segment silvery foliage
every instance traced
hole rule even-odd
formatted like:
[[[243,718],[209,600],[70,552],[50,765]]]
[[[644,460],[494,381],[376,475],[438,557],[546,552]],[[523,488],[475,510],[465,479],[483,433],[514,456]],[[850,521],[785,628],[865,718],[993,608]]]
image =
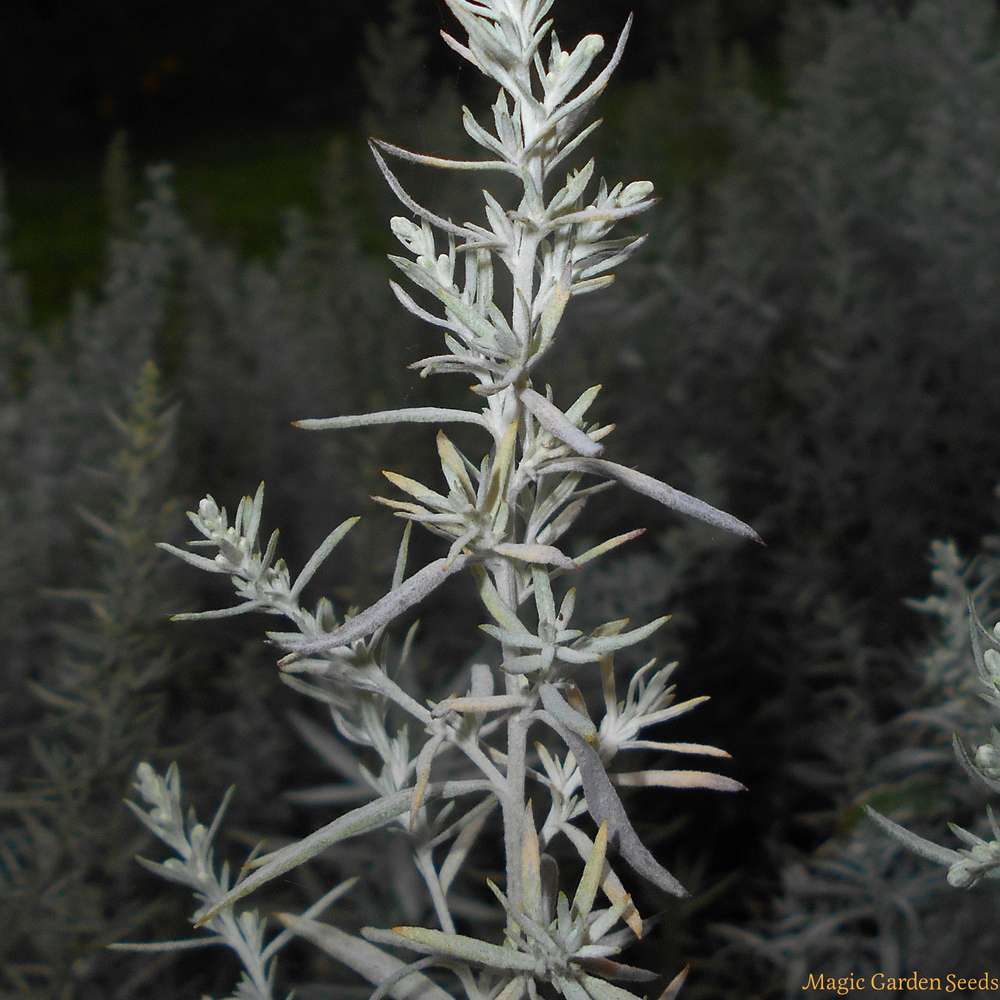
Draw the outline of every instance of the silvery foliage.
[[[228,791],[208,828],[199,823],[192,808],[184,815],[181,799],[180,777],[176,766],[171,766],[162,778],[148,763],[137,767],[135,788],[145,807],[130,802],[126,803],[145,826],[175,853],[162,864],[139,858],[143,866],[154,873],[190,889],[201,904],[211,906],[224,896],[232,883],[227,862],[217,868],[214,860],[213,841],[233,790]],[[273,957],[291,935],[287,932],[277,935],[266,946],[264,940],[266,924],[254,911],[243,912],[238,918],[227,908],[204,923],[210,935],[192,939],[151,944],[120,944],[111,946],[118,950],[140,952],[172,950],[181,951],[215,945],[225,945],[237,954],[243,967],[241,979],[233,995],[234,1000],[258,1000],[272,997],[275,971]],[[333,888],[310,908],[308,916],[316,916],[346,892],[350,885],[342,884]]]
[[[984,347],[996,338],[996,297],[987,274],[997,272],[997,110],[996,5],[986,0],[929,0],[903,5],[854,0],[851,4],[792,3],[788,22],[802,33],[803,65],[789,74],[788,102],[777,113],[741,92],[729,96],[733,160],[698,206],[704,260],[685,267],[683,255],[652,261],[647,287],[658,277],[661,296],[648,303],[650,337],[668,312],[679,334],[656,365],[631,370],[644,398],[657,391],[668,372],[682,389],[655,408],[637,408],[618,426],[631,439],[658,441],[654,428],[668,424],[682,440],[724,441],[723,466],[740,496],[761,496],[755,523],[765,535],[779,529],[797,544],[768,552],[780,570],[765,589],[747,575],[732,598],[749,624],[747,670],[767,671],[779,692],[742,723],[772,747],[757,760],[786,759],[793,782],[752,782],[767,850],[779,868],[808,836],[818,863],[844,850],[850,816],[891,749],[906,747],[912,780],[928,777],[926,763],[913,768],[919,754],[953,765],[953,753],[938,737],[914,743],[901,733],[930,725],[934,696],[903,652],[911,633],[889,610],[915,589],[919,543],[945,522],[972,526],[988,512],[975,479],[997,447],[989,415],[973,418],[968,407],[993,399],[982,387],[996,384],[996,356]],[[837,950],[848,963],[873,924],[864,916],[841,924],[825,938],[788,940],[789,949],[810,948],[808,967],[826,969],[822,949]],[[917,922],[900,922],[910,946],[899,950],[923,960],[932,948],[952,965],[960,934],[917,934]],[[907,900],[913,866],[901,864],[897,853],[898,897]],[[871,575],[857,561],[860,550],[893,572]],[[804,893],[777,904],[794,908],[808,920],[811,904]],[[725,435],[701,431],[706,412],[728,429]],[[937,706],[968,719],[967,698]],[[804,825],[820,799],[828,825]],[[962,107],[978,109],[973,126],[964,130]],[[931,454],[941,470],[941,478],[926,475]],[[838,893],[837,879],[827,878],[828,901]],[[705,565],[706,576],[723,579],[717,566]],[[657,121],[638,125],[658,138]],[[883,905],[872,891],[869,914]],[[937,919],[931,902],[919,915]],[[966,638],[961,672],[968,675]],[[911,719],[887,721],[897,710]]]
[[[618,484],[744,539],[758,536],[738,518],[602,455],[612,427],[588,419],[599,386],[560,406],[551,388],[536,389],[533,379],[559,338],[560,323],[571,299],[604,288],[644,239],[611,237],[613,228],[654,205],[647,182],[593,186],[594,161],[570,172],[552,195],[554,175],[598,125],[586,120],[622,56],[630,25],[626,26],[606,67],[584,82],[605,43],[595,35],[564,51],[546,18],[554,0],[446,0],[468,36],[467,44],[445,34],[446,43],[501,87],[490,132],[465,108],[462,124],[488,157],[458,162],[373,140],[375,161],[410,216],[392,219],[392,230],[406,252],[390,260],[435,310],[394,281],[391,287],[404,308],[443,334],[445,350],[412,365],[423,376],[453,372],[471,380],[476,406],[469,410],[422,407],[299,421],[306,430],[338,430],[399,424],[464,425],[483,433],[490,444],[480,459],[472,460],[439,429],[436,440],[444,486],[437,489],[391,471],[384,475],[402,496],[375,498],[407,523],[389,591],[371,606],[339,617],[328,599],[306,608],[303,590],[358,520],[349,518],[331,532],[295,576],[277,555],[277,533],[262,541],[263,489],[240,502],[233,519],[209,496],[189,516],[199,536],[195,551],[163,546],[196,568],[230,578],[238,602],[221,610],[179,615],[181,619],[215,619],[257,612],[286,619],[293,631],[269,631],[269,640],[287,652],[279,662],[285,683],[325,704],[341,738],[378,760],[381,767],[356,769],[369,799],[296,842],[248,860],[234,884],[214,875],[206,847],[215,831],[180,825],[176,774],[162,781],[147,767],[139,772],[139,792],[153,808],[147,819],[180,856],[165,872],[193,887],[201,902],[195,921],[238,950],[245,969],[244,996],[271,996],[273,968],[265,968],[292,931],[369,979],[377,997],[447,997],[427,969],[448,969],[470,1000],[534,998],[553,989],[568,1000],[628,1000],[636,995],[608,980],[645,983],[657,975],[619,962],[617,955],[647,927],[620,879],[621,864],[669,894],[687,892],[642,843],[620,800],[618,787],[742,789],[738,782],[714,773],[687,769],[610,770],[618,755],[651,750],[723,759],[725,752],[702,743],[654,741],[644,730],[687,713],[705,699],[676,700],[672,669],[650,661],[619,690],[614,654],[655,634],[669,616],[630,628],[627,618],[584,629],[573,622],[576,593],[562,582],[582,566],[641,535],[634,530],[571,555],[564,539],[592,495]],[[388,827],[406,836],[439,926],[365,930],[361,939],[318,921],[315,907],[300,916],[280,915],[287,930],[266,944],[255,916],[231,917],[233,903],[349,838]],[[470,579],[491,621],[480,628],[499,645],[496,665],[474,663],[462,692],[420,703],[394,679],[396,658],[404,667],[414,640],[411,628],[399,657],[390,657],[388,628],[451,578]],[[509,211],[486,191],[486,224],[456,224],[414,201],[389,167],[386,156],[440,169],[511,174],[524,187],[520,203]],[[501,944],[458,933],[448,895],[491,811],[499,807],[506,865],[504,888],[492,887],[506,928]],[[560,891],[558,869],[547,848],[562,837],[586,863],[572,900]],[[447,543],[440,556],[411,574],[408,568],[410,529],[415,522]],[[604,701],[597,722],[581,693],[582,678],[597,669]],[[513,290],[508,312],[495,301],[495,265],[509,273]],[[593,837],[577,822],[588,813],[598,827]],[[534,818],[538,800],[549,803],[540,824]],[[409,963],[395,956],[394,949],[418,953]],[[683,973],[661,995],[676,996]],[[529,731],[543,727],[530,754]]]
[[[866,810],[873,821],[907,849],[920,857],[946,867],[948,884],[956,888],[969,889],[984,880],[1000,879],[1000,826],[991,806],[987,806],[988,825],[984,837],[950,822],[949,827],[962,846],[946,847],[916,834],[870,807]],[[1000,622],[992,628],[985,628],[971,600],[968,612],[971,644],[975,663],[979,697],[995,712],[1000,708]],[[979,735],[976,747],[970,747],[959,734],[953,736],[954,753],[959,763],[973,781],[995,793],[1000,791],[1000,730],[994,725],[987,736]]]
[[[819,735],[830,768],[867,769],[861,784],[854,773],[847,784],[853,790],[834,818],[836,829],[816,851],[785,866],[767,925],[722,928],[728,941],[757,955],[779,978],[775,995],[798,996],[807,971],[820,968],[830,975],[903,974],[917,965],[930,974],[956,968],[975,969],[995,953],[995,946],[982,931],[996,911],[986,895],[956,898],[938,869],[923,864],[927,849],[913,850],[914,838],[900,823],[933,828],[958,812],[979,813],[982,797],[973,786],[953,782],[956,730],[987,732],[996,710],[981,693],[981,677],[969,667],[970,614],[977,621],[990,614],[990,596],[1000,573],[997,537],[987,537],[978,556],[965,558],[951,539],[932,542],[929,557],[933,590],[928,597],[906,602],[932,622],[932,639],[907,663],[897,665],[898,683],[886,694],[899,709],[887,719],[849,704],[840,706],[841,721]],[[978,753],[981,764],[991,763],[996,729]],[[865,809],[877,816],[893,815],[898,821],[864,822]],[[809,778],[824,788],[822,765]],[[966,751],[975,761],[978,751]]]
[[[40,587],[57,584],[62,566],[79,560],[81,533],[76,518],[65,513],[75,505],[95,500],[94,468],[103,468],[120,443],[104,412],[105,406],[119,407],[137,373],[153,352],[153,344],[167,311],[170,278],[178,251],[177,216],[166,167],[149,171],[149,192],[138,207],[136,233],[112,241],[100,298],[76,295],[68,321],[57,331],[32,329],[26,284],[11,271],[6,249],[6,215],[0,203],[0,351],[8,363],[0,367],[0,481],[0,507],[7,523],[19,526],[8,535],[10,572],[1,590],[5,632],[10,638],[10,668],[22,675],[49,640],[54,613],[34,598]]]
[[[62,589],[42,591],[49,624],[45,638],[51,644],[23,680],[14,674],[5,697],[4,766],[0,786],[0,983],[27,995],[82,996],[96,983],[115,981],[123,996],[138,987],[142,969],[127,978],[104,945],[170,910],[165,897],[151,903],[122,875],[137,844],[135,827],[116,806],[135,762],[152,751],[164,735],[164,686],[178,662],[163,633],[172,565],[152,544],[170,528],[177,509],[166,497],[173,466],[175,411],[164,407],[157,370],[147,363],[121,416],[109,410],[107,423],[116,433],[117,449],[100,470],[100,499],[72,512],[72,528],[88,542],[88,585],[82,588],[76,578],[58,580]],[[11,534],[34,540],[29,524],[16,522]],[[30,649],[44,649],[38,636]]]

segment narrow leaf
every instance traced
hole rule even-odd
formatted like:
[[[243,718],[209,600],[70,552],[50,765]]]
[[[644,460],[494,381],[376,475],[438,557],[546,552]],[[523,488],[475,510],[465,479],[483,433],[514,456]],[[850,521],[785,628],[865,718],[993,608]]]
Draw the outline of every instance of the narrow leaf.
[[[297,577],[290,591],[290,595],[293,600],[297,600],[306,586],[334,549],[353,527],[360,521],[360,517],[352,517],[343,522],[329,534],[309,559]]]
[[[582,918],[588,916],[593,907],[597,892],[604,878],[604,873],[608,836],[608,826],[606,821],[602,821],[598,830],[591,853],[587,859],[583,873],[573,900],[572,907]]]
[[[334,845],[355,836],[380,829],[409,810],[413,789],[404,789],[357,808],[343,815],[296,842],[253,861],[248,867],[255,869],[252,874],[238,882],[232,889],[208,909],[198,915],[195,926],[202,926],[222,910],[255,891],[261,886],[297,867]],[[488,782],[481,780],[449,782],[431,786],[427,793],[449,797],[490,789]]]
[[[533,971],[536,963],[533,957],[510,948],[501,947],[463,935],[446,933],[438,930],[417,927],[399,926],[392,929],[401,939],[400,943],[423,953],[440,955],[485,966],[492,969],[529,972]]]
[[[634,530],[614,537],[589,549],[579,556],[574,557],[576,562],[581,565],[591,561],[611,551],[640,537],[646,533],[646,528]]]
[[[752,528],[733,516],[717,509],[703,501],[682,492],[650,476],[610,461],[588,458],[556,460],[539,470],[542,474],[552,473],[581,472],[608,477],[635,491],[682,513],[719,528],[763,544],[762,540]]]
[[[179,622],[184,621],[215,620],[233,617],[252,612],[265,606],[263,601],[250,601],[243,604],[227,608],[202,612],[182,613],[172,615],[170,620]]]
[[[522,824],[521,855],[521,880],[522,902],[526,914],[534,920],[542,920],[542,910],[541,856],[537,831],[534,821],[532,805],[529,800]]]
[[[356,415],[350,415],[321,419],[307,419],[295,421],[292,426],[311,431],[334,430],[405,423],[427,424],[460,423],[472,424],[483,427],[485,423],[481,414],[471,411],[433,407],[415,407]]]
[[[157,543],[157,547],[171,554],[193,566],[207,572],[228,574],[232,572],[230,568],[211,559],[186,551],[168,543]]]
[[[213,935],[208,937],[192,939],[175,940],[160,942],[138,943],[114,943],[107,946],[109,950],[128,952],[158,952],[188,950],[209,946],[228,943],[225,938],[219,935]]]
[[[416,778],[409,813],[409,829],[413,831],[416,825],[416,821],[419,811],[423,804],[429,782],[434,758],[444,742],[445,736],[436,736],[427,741],[418,755],[416,763]]]
[[[464,491],[470,502],[475,502],[476,496],[476,491],[469,476],[464,459],[451,441],[443,432],[439,431],[436,437],[436,445],[443,472],[450,485],[459,486]]]
[[[503,160],[479,161],[467,161],[455,160],[417,153],[402,148],[380,139],[372,139],[374,143],[389,154],[412,163],[438,168],[465,171],[501,171],[520,175],[518,170]]]
[[[377,985],[397,974],[406,966],[404,962],[360,938],[355,937],[327,924],[312,920],[308,920],[289,914],[278,914],[278,919],[290,930],[356,972],[373,985]],[[389,994],[397,1000],[450,1000],[450,995],[419,972],[415,972],[393,986]]]
[[[915,834],[885,817],[868,805],[865,805],[865,811],[871,820],[905,848],[913,853],[930,861],[949,866],[963,859],[963,855],[954,850],[943,847]]]
[[[502,543],[494,547],[493,551],[508,558],[531,564],[556,566],[562,569],[571,570],[578,568],[577,563],[553,546],[536,544],[512,543]]]
[[[451,506],[449,500],[441,494],[406,476],[387,470],[383,470],[383,476],[399,489],[412,496],[420,502],[444,511],[451,511]]]
[[[390,623],[422,600],[468,564],[471,556],[460,555],[450,560],[442,558],[430,563],[367,609],[347,621],[337,629],[317,640],[308,640],[297,646],[294,652],[278,662],[283,665],[301,658],[346,645],[369,635],[382,626]]]
[[[659,863],[642,843],[634,829],[597,751],[584,739],[561,725],[560,734],[575,757],[580,770],[588,810],[597,822],[607,822],[610,843],[614,844],[623,858],[635,872],[672,895],[683,897],[689,895],[676,878]]]
[[[418,217],[423,219],[442,230],[463,239],[472,237],[470,230],[457,226],[420,205],[406,192],[385,161],[373,141],[369,145],[378,166],[390,188],[402,204]]]
[[[526,388],[520,392],[520,398],[526,407],[538,421],[544,429],[574,450],[577,454],[587,457],[596,457],[604,451],[603,446],[593,441],[588,435],[569,420],[566,415],[547,399],[532,389]]]
[[[729,759],[731,755],[724,750],[710,745],[682,742],[663,742],[647,740],[626,740],[618,746],[620,750],[644,750],[670,752],[685,754],[700,755]]]
[[[665,787],[682,789],[689,788],[701,788],[729,792],[746,791],[746,787],[736,780],[714,773],[691,770],[647,770],[647,771],[612,774],[611,779],[615,785],[626,787]]]
[[[597,729],[592,721],[569,705],[555,686],[549,683],[543,683],[539,688],[539,693],[544,707],[556,720],[592,745],[597,741]]]
[[[689,973],[689,967],[685,967],[668,985],[657,1000],[677,1000],[680,993]]]
[[[463,827],[445,857],[440,869],[439,878],[443,891],[447,893],[452,883],[464,864],[487,820],[497,805],[497,800],[492,797],[472,809],[463,819]]]

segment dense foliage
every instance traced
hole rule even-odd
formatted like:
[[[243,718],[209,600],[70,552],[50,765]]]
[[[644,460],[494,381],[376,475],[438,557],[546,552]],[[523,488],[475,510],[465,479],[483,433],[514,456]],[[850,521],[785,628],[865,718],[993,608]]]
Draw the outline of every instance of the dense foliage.
[[[593,140],[607,169],[667,182],[649,243],[611,292],[573,304],[555,361],[568,396],[600,371],[607,399],[634,399],[615,414],[630,464],[750,519],[769,543],[765,552],[725,545],[701,526],[667,526],[626,494],[579,523],[596,541],[645,523],[651,530],[618,562],[583,569],[577,615],[591,622],[679,609],[656,651],[680,657],[713,701],[699,713],[699,731],[724,732],[735,775],[752,789],[737,808],[694,802],[686,831],[665,823],[652,796],[635,825],[697,897],[736,870],[704,912],[679,904],[649,937],[655,963],[693,960],[689,994],[715,996],[750,980],[758,997],[798,993],[804,969],[911,968],[916,954],[939,967],[988,961],[998,950],[982,929],[989,896],[949,888],[942,870],[913,859],[861,818],[863,803],[941,843],[945,818],[968,824],[983,813],[954,772],[950,732],[986,738],[958,676],[973,677],[963,589],[991,579],[981,558],[970,570],[960,556],[994,525],[991,483],[998,480],[996,296],[1000,86],[994,5],[986,0],[923,0],[905,8],[859,0],[836,10],[805,2],[794,11],[781,39],[788,97],[778,110],[752,96],[738,51],[670,69],[634,90]],[[144,914],[132,905],[156,884],[126,863],[137,829],[126,813],[104,856],[94,856],[92,818],[127,790],[127,774],[155,743],[157,767],[177,757],[200,815],[209,815],[228,781],[239,785],[228,824],[247,846],[262,832],[301,836],[316,815],[276,793],[351,770],[309,718],[285,719],[294,706],[240,621],[168,634],[185,652],[167,671],[162,636],[168,558],[134,555],[147,538],[171,539],[158,514],[170,497],[241,496],[263,476],[288,563],[302,567],[317,538],[364,506],[384,466],[430,482],[432,459],[381,427],[347,439],[294,432],[287,422],[303,416],[416,404],[452,407],[465,389],[405,374],[426,335],[393,307],[371,233],[356,224],[382,198],[352,139],[331,147],[322,218],[288,214],[282,251],[270,262],[251,261],[195,232],[173,197],[169,170],[148,172],[138,209],[118,214],[101,290],[55,329],[33,329],[23,284],[4,260],[0,288],[2,506],[13,569],[0,583],[8,662],[3,763],[0,877],[41,904],[0,929],[0,965],[15,970],[5,988],[36,996],[113,996],[136,959],[99,950],[127,919],[146,919],[142,937],[175,936],[178,911]],[[339,564],[322,579],[341,607],[370,605],[392,574],[397,539],[362,524],[337,549]],[[477,600],[449,589],[426,606],[412,656],[450,678],[480,650],[449,623],[481,620]],[[102,706],[127,688],[129,698],[155,694],[158,722],[109,728],[115,767],[89,780],[101,751],[75,704]],[[105,411],[138,421],[136,387],[149,358],[160,365],[159,396],[179,405],[171,445],[166,424],[127,445]],[[357,924],[420,923],[415,890],[344,896],[337,909]],[[361,856],[278,886],[274,906],[296,910],[350,867],[372,863]],[[228,987],[192,959],[144,988],[167,997]],[[461,138],[441,124],[431,76],[422,145],[460,155]],[[926,545],[950,535],[959,543],[934,547],[935,596],[923,605],[943,621],[938,633],[903,599],[927,592]],[[371,79],[370,128],[391,137],[393,89]],[[331,968],[303,956],[298,982],[330,981]],[[138,684],[110,667],[139,650]],[[184,583],[172,577],[167,608],[184,606]],[[995,600],[984,583],[976,600],[986,623]],[[393,845],[384,854],[400,881],[407,867]],[[667,162],[678,146],[692,155],[684,172]],[[414,535],[414,566],[435,550]],[[382,74],[399,66],[370,42]],[[190,594],[188,607],[214,606],[205,592]],[[82,606],[49,591],[86,591]],[[137,496],[146,521],[128,521]],[[689,130],[669,116],[685,106]],[[148,482],[128,472],[127,452]]]

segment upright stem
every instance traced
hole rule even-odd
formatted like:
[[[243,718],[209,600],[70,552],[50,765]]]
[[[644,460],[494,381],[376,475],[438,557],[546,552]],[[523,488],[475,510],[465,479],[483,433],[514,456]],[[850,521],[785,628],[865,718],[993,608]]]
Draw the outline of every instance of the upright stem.
[[[525,807],[527,720],[521,711],[508,720],[506,773],[508,794],[503,809],[508,899],[515,908],[520,905],[522,892],[521,879],[521,845]],[[535,295],[535,274],[540,237],[534,226],[518,221],[515,225],[517,248],[512,265],[513,291],[511,325],[516,338],[523,346],[529,342],[532,332],[532,317]],[[541,155],[536,153],[522,167],[523,196],[519,211],[530,218],[542,210],[538,195],[542,189],[544,166]],[[497,575],[497,592],[516,614],[520,601],[516,572],[509,561],[504,562]],[[500,440],[513,420],[520,419],[522,406],[517,393],[521,385],[515,385],[504,392],[504,404],[500,409],[501,419]],[[535,134],[540,124],[535,108],[522,98],[517,105],[526,142]],[[511,477],[510,503],[511,513],[508,524],[508,541],[520,542],[516,505],[516,474]],[[526,57],[519,69],[520,82],[527,93],[532,91],[531,61]],[[507,694],[519,693],[522,680],[516,676],[507,676],[506,681]],[[501,653],[505,659],[516,655],[516,650],[504,645]],[[525,28],[521,33],[523,45],[527,45],[530,34]]]

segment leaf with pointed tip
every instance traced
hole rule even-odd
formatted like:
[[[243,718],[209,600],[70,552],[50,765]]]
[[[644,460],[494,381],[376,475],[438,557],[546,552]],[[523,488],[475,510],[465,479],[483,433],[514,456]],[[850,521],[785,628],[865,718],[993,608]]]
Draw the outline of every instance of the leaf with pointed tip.
[[[545,709],[563,725],[570,729],[578,736],[591,744],[595,743],[597,739],[597,729],[592,721],[569,705],[555,686],[549,683],[544,683],[539,686],[539,694]]]
[[[400,926],[392,929],[400,939],[399,944],[423,953],[443,956],[499,970],[529,972],[535,969],[535,958],[511,948],[500,947],[465,935],[451,934],[427,928]]]
[[[360,517],[353,517],[346,520],[330,533],[312,555],[297,577],[290,591],[290,595],[293,600],[297,600],[306,586],[323,563],[329,556],[333,550],[354,526],[360,521]]]
[[[607,65],[579,95],[561,106],[549,117],[546,128],[525,151],[527,152],[540,142],[544,141],[551,129],[572,116],[578,117],[586,112],[607,86],[623,55],[633,22],[633,16],[630,14],[620,35],[615,49]]]
[[[520,392],[520,398],[526,407],[538,421],[544,429],[582,456],[595,457],[603,452],[603,446],[595,442],[583,431],[570,421],[566,415],[547,399],[532,389],[526,388]]]
[[[414,831],[419,811],[423,804],[429,783],[434,758],[445,741],[445,735],[434,736],[426,742],[418,755],[416,763],[416,780],[410,805],[409,818],[409,829]]]
[[[572,908],[580,917],[587,917],[591,911],[599,888],[604,879],[608,834],[608,826],[606,821],[601,821],[592,850],[586,861],[584,871],[573,899]]]
[[[490,480],[483,506],[486,510],[493,512],[504,499],[513,463],[517,442],[518,422],[515,418],[508,426],[497,450],[493,463]]]
[[[485,423],[481,414],[471,411],[433,407],[414,407],[356,415],[348,415],[337,417],[318,419],[306,419],[294,421],[292,426],[309,431],[335,430],[407,423],[425,424],[460,423],[473,424],[484,428]]]
[[[936,863],[950,866],[965,859],[959,852],[936,844],[915,834],[885,817],[870,806],[865,804],[865,812],[872,821],[910,852]]]
[[[643,716],[642,727],[654,725],[683,715],[710,700],[710,696],[703,695],[693,697],[682,702],[661,709]]]
[[[248,866],[255,870],[199,915],[195,925],[202,926],[223,909],[252,893],[265,884],[295,868],[340,842],[383,827],[408,811],[414,789],[404,789],[357,808],[341,816],[298,841],[262,857],[257,858]],[[483,780],[448,782],[430,786],[428,793],[448,798],[464,794],[489,790],[489,783]]]
[[[558,652],[559,656],[567,662],[598,662],[601,657],[613,652],[642,642],[669,621],[672,616],[666,615],[642,626],[627,632],[614,631],[610,634],[600,635],[583,640],[578,647],[561,647]],[[613,626],[622,626],[626,623],[608,623]]]
[[[513,543],[502,543],[495,546],[493,550],[498,554],[517,561],[539,565],[551,565],[563,569],[572,570],[577,568],[577,563],[553,546],[537,544]]]
[[[574,557],[576,562],[581,565],[591,561],[613,550],[638,538],[646,533],[646,528],[634,530],[614,537],[589,549],[580,556]]]
[[[451,511],[451,504],[448,498],[421,483],[406,476],[387,470],[383,470],[382,475],[397,488],[413,497],[423,504],[446,512]]]
[[[571,262],[567,261],[564,271],[553,288],[542,312],[539,325],[540,339],[540,347],[544,350],[552,341],[571,297],[572,279],[573,275]]]
[[[724,750],[710,745],[684,742],[663,742],[647,740],[626,740],[619,745],[619,750],[645,750],[669,752],[696,755],[703,755],[728,759],[732,756]]]
[[[660,864],[643,844],[634,829],[596,749],[575,733],[560,725],[557,729],[574,756],[579,767],[588,810],[597,822],[608,822],[609,843],[614,844],[622,857],[635,872],[672,895],[684,897],[689,894],[675,877]]]
[[[370,607],[347,621],[332,632],[319,639],[308,639],[296,645],[294,651],[279,663],[283,664],[335,648],[345,646],[371,634],[379,628],[390,623],[421,601],[467,565],[471,558],[463,554],[451,559],[439,559],[429,564],[399,585]]]
[[[481,832],[486,821],[498,804],[496,798],[490,797],[469,811],[463,819],[463,824],[440,868],[439,877],[442,889],[446,894],[461,869]]]
[[[668,985],[657,1000],[676,1000],[680,993],[689,973],[689,967],[685,967]]]
[[[406,161],[435,168],[463,171],[500,171],[518,174],[517,169],[504,160],[478,161],[461,161],[413,152],[380,139],[372,139],[374,143],[383,150],[393,156]]]
[[[521,882],[522,904],[524,911],[528,916],[537,921],[542,920],[542,902],[541,857],[537,830],[534,822],[532,805],[529,800],[526,808],[522,828],[521,851]]]
[[[647,240],[647,236],[641,236],[629,241],[618,253],[609,255],[602,255],[600,259],[582,268],[576,276],[581,279],[589,279],[610,271],[628,261],[644,244]]]
[[[659,978],[658,974],[651,971],[615,961],[605,957],[596,957],[594,958],[586,958],[582,963],[589,972],[599,975],[602,979],[635,982],[649,982]]]
[[[572,289],[572,295],[576,296],[595,293],[609,287],[614,283],[616,279],[615,275],[605,275],[600,277],[574,282]]]
[[[418,286],[436,297],[447,308],[458,324],[449,323],[449,328],[465,341],[469,347],[497,356],[504,356],[504,352],[498,347],[499,331],[474,308],[469,306],[453,289],[448,288],[433,274],[413,260],[391,254],[388,259]]]
[[[227,939],[220,935],[214,935],[206,937],[191,939],[174,940],[161,942],[116,943],[106,946],[110,950],[129,952],[158,952],[188,950],[220,944],[227,944]]]
[[[233,617],[252,612],[266,606],[264,601],[254,600],[232,607],[201,612],[181,613],[172,615],[170,620],[178,622],[221,619]]]
[[[485,569],[479,566],[473,566],[472,571],[477,581],[479,593],[484,605],[490,614],[499,625],[509,631],[524,631],[529,634],[514,612],[500,596]]]
[[[617,875],[605,857],[605,873],[601,885],[601,889],[612,905],[612,911],[620,911],[621,918],[635,937],[641,940],[644,935],[644,923]],[[585,832],[569,823],[565,823],[560,828],[561,832],[570,840],[585,863],[589,859],[595,844]]]
[[[613,783],[622,787],[664,787],[681,789],[690,788],[701,788],[727,792],[735,792],[746,791],[746,787],[736,780],[715,773],[690,770],[648,770],[639,772],[618,773],[611,776]]]
[[[421,206],[407,193],[386,163],[374,142],[368,143],[378,166],[390,188],[402,204],[410,210],[413,214],[446,232],[464,239],[472,237],[470,230],[457,226]]]
[[[589,975],[585,974],[582,977],[582,982],[589,996],[594,1000],[640,1000],[634,994],[612,984]]]
[[[515,630],[510,630],[487,624],[479,624],[479,629],[503,644],[517,647],[540,650],[546,646],[545,642],[525,629]]]
[[[583,168],[570,172],[565,186],[551,200],[548,207],[548,211],[550,215],[568,205],[573,205],[583,194],[593,176],[596,161],[592,158]]]
[[[468,135],[478,144],[484,148],[501,156],[506,156],[506,151],[500,142],[492,135],[479,125],[469,107],[463,106],[463,125]]]
[[[377,985],[389,979],[405,967],[405,963],[364,940],[348,934],[330,925],[313,920],[308,920],[289,914],[278,914],[278,918],[287,928],[359,974],[370,983]],[[418,971],[415,971],[392,987],[390,994],[396,1000],[451,1000],[447,993]]]
[[[464,458],[443,431],[439,431],[436,437],[436,444],[443,473],[451,488],[464,492],[470,503],[474,503],[476,499],[476,491],[469,476]]]
[[[186,551],[168,543],[157,543],[157,547],[171,554],[193,566],[207,572],[227,574],[231,573],[231,569],[227,566],[219,563],[214,560]]]
[[[546,232],[570,225],[576,226],[596,222],[616,222],[643,213],[656,205],[659,199],[647,199],[633,205],[618,207],[590,207],[554,217],[544,228]]]
[[[529,703],[523,695],[500,695],[481,697],[454,697],[438,703],[433,714],[442,715],[448,712],[471,713],[475,714],[502,711],[507,711],[523,707]]]
[[[570,156],[599,128],[603,125],[603,119],[598,119],[581,130],[574,138],[567,142],[555,156],[546,162],[546,177],[550,177],[555,168]]]
[[[637,471],[607,460],[588,458],[559,459],[539,469],[539,473],[581,472],[608,477],[635,491],[682,513],[742,537],[748,538],[762,544],[762,540],[752,528],[733,516],[717,509],[703,501],[677,490],[669,485]]]

